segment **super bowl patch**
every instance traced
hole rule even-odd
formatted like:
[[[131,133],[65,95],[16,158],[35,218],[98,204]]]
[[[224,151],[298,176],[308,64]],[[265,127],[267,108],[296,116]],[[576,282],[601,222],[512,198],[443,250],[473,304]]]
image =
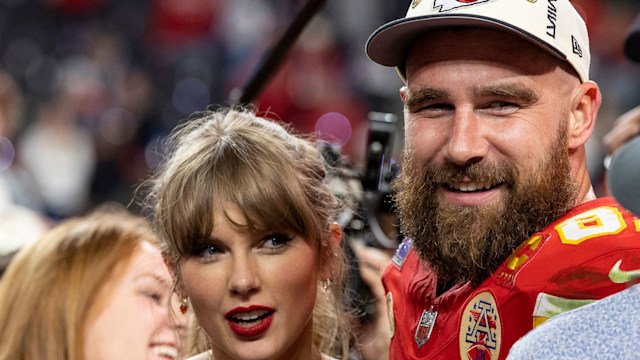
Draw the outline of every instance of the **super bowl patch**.
[[[459,336],[460,356],[461,359],[479,360],[493,360],[498,359],[500,351],[501,341],[501,320],[495,299],[490,292],[482,292],[473,297],[464,310],[461,316],[461,320]]]
[[[392,258],[392,262],[400,269],[401,269],[412,246],[412,240],[409,238],[405,238],[396,250]]]
[[[419,321],[414,338],[417,345],[419,350],[428,340],[434,327],[438,312],[434,310],[432,305],[429,311],[424,310]]]

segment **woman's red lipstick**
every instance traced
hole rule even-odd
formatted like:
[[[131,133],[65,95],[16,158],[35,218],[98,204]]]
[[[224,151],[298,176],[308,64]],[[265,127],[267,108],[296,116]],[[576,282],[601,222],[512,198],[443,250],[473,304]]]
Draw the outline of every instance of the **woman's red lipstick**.
[[[265,332],[269,327],[273,319],[275,309],[268,307],[256,305],[253,305],[248,307],[237,307],[227,312],[225,316],[232,331],[237,335],[241,337],[250,338],[255,337]]]

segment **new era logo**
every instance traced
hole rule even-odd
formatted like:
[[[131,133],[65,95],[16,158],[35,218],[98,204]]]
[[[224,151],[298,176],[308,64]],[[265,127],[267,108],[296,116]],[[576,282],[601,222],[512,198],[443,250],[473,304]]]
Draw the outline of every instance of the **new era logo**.
[[[572,35],[572,43],[573,53],[577,54],[579,57],[583,57],[583,53],[581,47],[576,38]]]

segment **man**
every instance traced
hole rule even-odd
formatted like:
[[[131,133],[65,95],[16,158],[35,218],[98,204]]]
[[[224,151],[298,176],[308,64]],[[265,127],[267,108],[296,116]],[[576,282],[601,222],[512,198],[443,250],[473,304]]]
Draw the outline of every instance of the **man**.
[[[402,176],[393,184],[404,240],[383,275],[391,328],[390,359],[438,358],[443,359],[504,359],[513,343],[528,331],[553,316],[623,290],[636,282],[634,269],[640,269],[640,221],[610,198],[596,199],[587,170],[584,144],[590,138],[601,99],[597,85],[589,79],[590,55],[586,25],[568,0],[413,0],[405,18],[388,23],[374,32],[367,44],[368,57],[385,66],[396,66],[406,84],[399,92],[404,102],[405,142]]]
[[[583,359],[587,358],[636,359],[640,350],[640,344],[637,340],[640,336],[640,283],[628,289],[621,291],[596,302],[562,314],[545,323],[516,342],[510,351],[508,359],[521,360],[548,359]],[[614,122],[615,126],[609,132],[603,140],[609,155],[615,155],[615,160],[610,162],[612,172],[608,174],[608,178],[619,172],[613,167],[624,166],[627,173],[623,175],[630,179],[640,178],[637,165],[640,160],[637,155],[640,148],[640,138],[636,138],[640,131],[640,106],[637,107],[623,114]],[[640,63],[640,15],[638,15],[626,37],[624,45],[624,53],[630,60]],[[640,216],[638,199],[640,194],[637,186],[632,186],[620,194],[612,190],[612,195],[622,203],[628,203],[631,211]],[[625,143],[626,147],[620,149]]]

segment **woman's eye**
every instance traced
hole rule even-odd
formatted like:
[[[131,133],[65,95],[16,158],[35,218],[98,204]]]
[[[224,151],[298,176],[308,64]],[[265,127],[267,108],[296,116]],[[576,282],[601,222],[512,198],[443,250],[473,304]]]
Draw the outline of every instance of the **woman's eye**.
[[[195,250],[194,255],[201,258],[208,259],[220,254],[221,250],[217,247],[213,245],[205,245]]]
[[[271,250],[279,250],[288,245],[288,243],[294,238],[283,234],[278,233],[274,234],[271,234],[263,238],[262,246]]]
[[[154,301],[155,303],[160,304],[162,300],[162,295],[159,293],[152,291],[142,291],[142,294],[147,297]]]

